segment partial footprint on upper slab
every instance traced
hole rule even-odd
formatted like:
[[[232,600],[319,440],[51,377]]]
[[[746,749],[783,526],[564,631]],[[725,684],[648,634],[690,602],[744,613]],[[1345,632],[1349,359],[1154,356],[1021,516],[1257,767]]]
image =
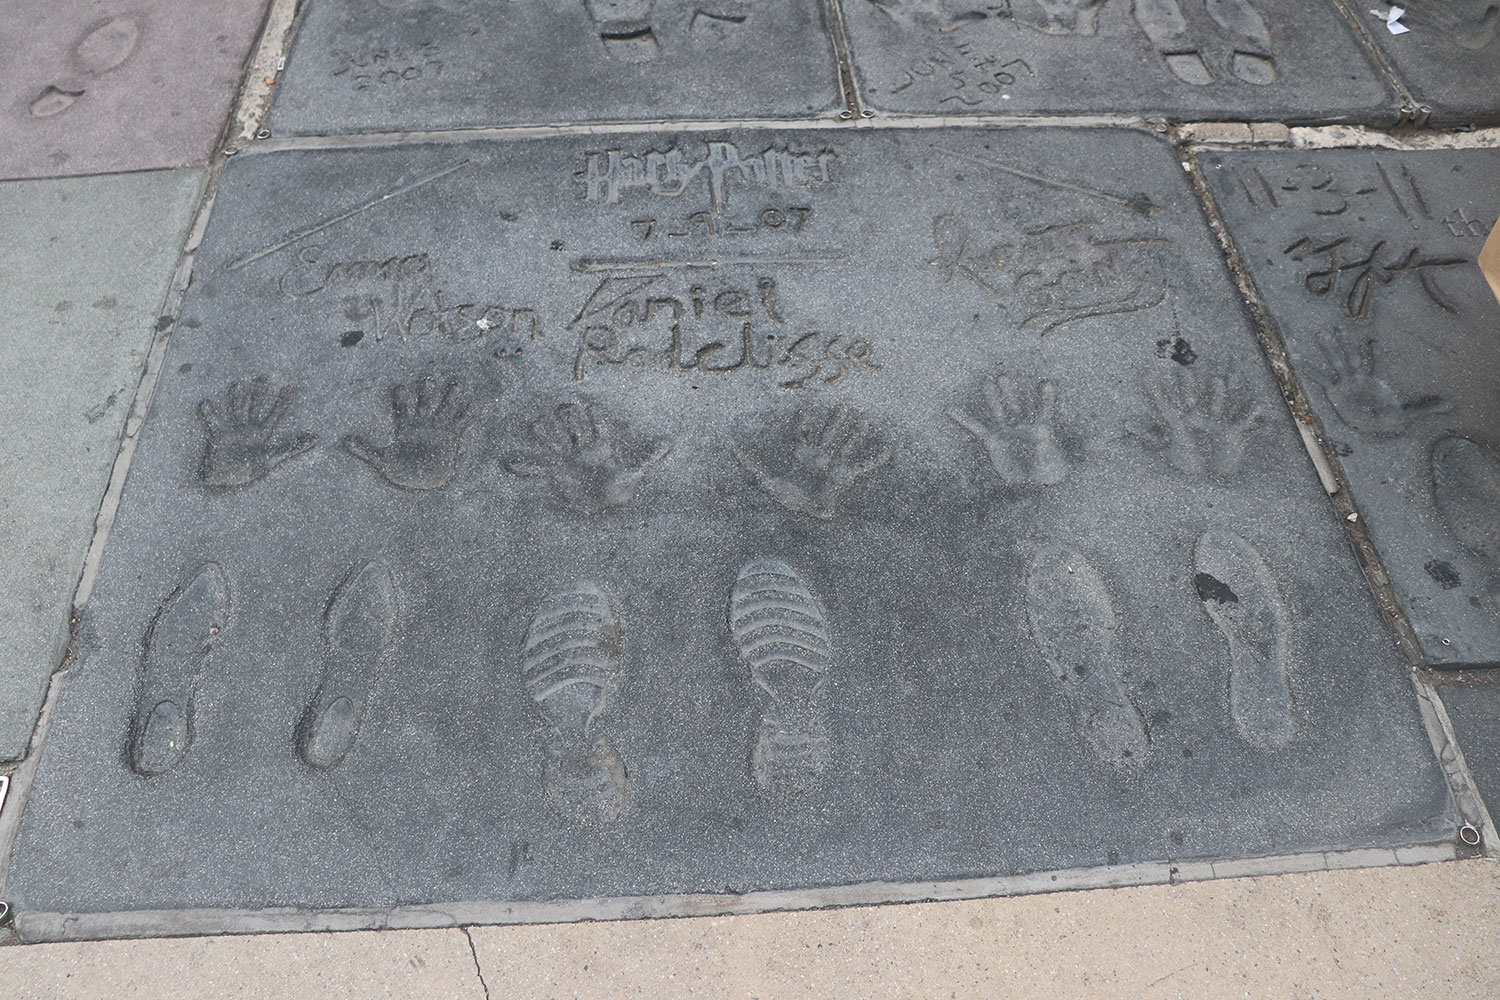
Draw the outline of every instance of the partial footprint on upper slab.
[[[122,15],[110,19],[92,30],[74,47],[73,54],[80,67],[89,74],[100,75],[116,68],[128,60],[137,47],[141,32],[139,20],[133,15]]]
[[[1195,548],[1195,591],[1205,610],[1228,642],[1230,661],[1228,680],[1229,711],[1237,732],[1249,744],[1268,750],[1285,746],[1294,734],[1293,708],[1288,678],[1287,611],[1274,577],[1259,554],[1244,539],[1229,531],[1211,530],[1201,536]]]
[[[774,798],[789,798],[816,786],[831,760],[827,686],[833,647],[823,607],[795,571],[782,560],[758,556],[745,562],[732,587],[728,613],[730,633],[759,695],[761,718],[750,762],[751,775],[762,792]]]
[[[145,776],[158,775],[174,768],[189,750],[193,737],[194,704],[205,661],[226,623],[229,599],[228,585],[220,567],[208,562],[166,599],[147,628],[138,672],[137,691],[127,743],[127,760],[134,771]]]
[[[1458,436],[1448,436],[1439,440],[1432,449],[1431,462],[1434,496],[1439,513],[1453,538],[1473,553],[1500,560],[1500,454],[1470,439]]]
[[[1177,0],[1134,0],[1133,9],[1136,21],[1161,53],[1169,70],[1181,81],[1197,87],[1212,84],[1216,79],[1208,52],[1211,39],[1197,37]],[[1231,40],[1234,47],[1228,58],[1228,71],[1244,82],[1259,86],[1271,84],[1278,78],[1274,60],[1269,54],[1271,38],[1266,22],[1249,0],[1201,0],[1208,18]]]
[[[353,568],[336,589],[325,612],[322,674],[319,686],[300,719],[293,739],[299,756],[312,767],[324,769],[338,765],[352,751],[361,726],[367,714],[375,684],[384,673],[395,648],[397,619],[396,587],[389,569],[374,563],[363,563]]]
[[[549,801],[560,814],[578,822],[611,821],[619,817],[625,808],[628,791],[628,772],[600,722],[618,683],[622,653],[622,632],[614,605],[599,583],[580,580],[544,597],[529,627],[522,647],[521,676],[538,715],[546,725],[542,733],[544,790]]]
[[[1083,739],[1100,759],[1112,763],[1142,755],[1149,748],[1150,736],[1144,720],[1125,687],[1117,650],[1117,621],[1110,592],[1100,573],[1075,548],[1053,544],[1040,547],[1032,560],[1027,577],[1027,613],[1032,636],[1069,701]]]

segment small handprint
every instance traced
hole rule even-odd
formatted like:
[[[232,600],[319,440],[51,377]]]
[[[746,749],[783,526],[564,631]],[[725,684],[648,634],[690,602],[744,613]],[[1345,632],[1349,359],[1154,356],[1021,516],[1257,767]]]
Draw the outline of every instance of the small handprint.
[[[277,389],[268,379],[256,378],[248,382],[238,380],[230,385],[220,400],[209,398],[199,404],[197,414],[205,430],[205,442],[199,467],[199,479],[206,486],[218,488],[240,487],[256,482],[281,463],[310,449],[318,439],[316,435],[302,431],[286,432],[282,427],[295,405],[298,391],[290,385]]]
[[[761,458],[743,446],[735,445],[734,452],[738,460],[764,490],[789,510],[825,520],[833,518],[839,505],[858,480],[889,462],[892,452],[878,442],[865,418],[845,405],[839,405],[821,419],[812,408],[799,411],[792,451],[792,468],[782,475],[772,472]]]
[[[594,402],[586,401],[560,404],[548,416],[531,424],[531,432],[543,449],[541,453],[511,456],[502,461],[508,472],[525,477],[545,477],[556,505],[583,513],[594,513],[631,503],[647,473],[670,454],[671,445],[665,441],[643,444],[637,441],[624,423],[615,419]]]
[[[1255,401],[1237,399],[1237,388],[1232,388],[1227,377],[1200,376],[1179,370],[1170,377],[1147,382],[1145,395],[1155,412],[1155,421],[1138,433],[1152,447],[1166,449],[1169,462],[1175,468],[1191,474],[1229,476],[1238,471],[1244,459],[1250,432],[1264,420],[1266,414]]]
[[[1318,380],[1323,392],[1340,420],[1357,433],[1378,438],[1399,436],[1417,416],[1430,413],[1447,413],[1451,407],[1439,397],[1430,396],[1411,401],[1403,400],[1389,384],[1375,374],[1374,340],[1366,337],[1356,347],[1331,330],[1315,336],[1317,345],[1332,374],[1326,381]]]
[[[368,464],[387,481],[399,487],[421,490],[438,489],[448,484],[456,473],[461,438],[472,415],[467,388],[457,380],[440,386],[436,378],[427,375],[418,381],[414,388],[401,384],[394,385],[391,391],[393,442],[387,446],[376,446],[357,435],[346,436],[343,441],[348,451]]]
[[[1008,484],[1056,485],[1066,478],[1069,468],[1056,440],[1055,423],[1057,387],[1051,380],[1043,380],[1036,388],[1036,406],[1029,406],[1022,399],[1017,383],[1010,377],[984,379],[983,390],[992,416],[989,422],[974,418],[959,409],[950,410],[948,415],[983,445],[997,473]]]

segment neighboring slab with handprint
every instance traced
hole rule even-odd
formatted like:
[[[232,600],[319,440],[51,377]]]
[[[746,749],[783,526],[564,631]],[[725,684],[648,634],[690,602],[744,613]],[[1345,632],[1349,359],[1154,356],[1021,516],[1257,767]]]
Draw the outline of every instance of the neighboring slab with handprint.
[[[1209,120],[1226,118],[1283,121],[1363,121],[1392,124],[1400,105],[1333,0],[1023,0],[978,4],[965,0],[843,0],[862,104],[883,113],[958,115],[1119,114]]]
[[[1295,371],[1334,451],[1428,659],[1443,666],[1500,664],[1500,435],[1500,311],[1475,260],[1496,217],[1500,156],[1490,150],[1401,153],[1343,150],[1311,152],[1224,153],[1204,156],[1203,167],[1221,211],[1281,332]]]
[[[1494,83],[1500,76],[1500,4],[1492,0],[1424,0],[1399,4],[1405,11],[1396,23],[1410,30],[1394,34],[1385,25],[1385,15],[1393,5],[1381,2],[1372,10],[1356,6],[1364,30],[1395,69],[1396,73],[1433,125],[1453,126],[1468,123],[1493,123],[1500,119],[1500,90]]]
[[[77,175],[203,165],[210,160],[242,81],[246,58],[263,24],[268,0],[128,0],[96,4],[12,5],[6,12],[0,47],[0,179]]]
[[[1148,131],[936,128],[624,133],[239,155],[227,166],[146,421],[26,814],[12,895],[28,936],[84,933],[110,913],[167,909],[363,908],[350,923],[557,915],[606,916],[600,898],[667,897],[633,912],[683,912],[682,894],[779,891],[778,906],[817,902],[809,890],[932,882],[1137,862],[1250,856],[1451,840],[1454,815],[1406,674],[1305,451],[1173,146]],[[1450,480],[1483,480],[1485,467],[1455,444]],[[172,928],[205,930],[218,915],[171,913]],[[397,900],[433,908],[391,916]]]
[[[277,135],[382,132],[538,124],[689,119],[776,119],[839,114],[844,108],[834,51],[820,0],[548,0],[544,2],[493,2],[489,0],[312,0],[303,16],[273,108],[270,127]]]

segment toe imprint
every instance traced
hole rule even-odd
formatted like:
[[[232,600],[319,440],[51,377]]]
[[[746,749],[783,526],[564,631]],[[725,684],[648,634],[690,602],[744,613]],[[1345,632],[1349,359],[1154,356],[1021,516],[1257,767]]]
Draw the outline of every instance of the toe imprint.
[[[374,685],[384,672],[395,647],[397,617],[396,589],[389,570],[373,562],[356,566],[336,588],[325,615],[324,654],[320,684],[299,721],[294,740],[298,754],[308,765],[322,769],[337,766],[353,750],[360,726],[367,715]]]
[[[1438,441],[1432,450],[1431,467],[1436,505],[1444,523],[1455,540],[1473,552],[1493,558],[1500,557],[1500,499],[1500,456],[1468,438],[1449,436]]]
[[[1111,596],[1103,578],[1078,551],[1060,544],[1041,547],[1034,557],[1027,578],[1028,619],[1032,635],[1073,709],[1081,735],[1101,761],[1114,762],[1144,754],[1151,740],[1145,722],[1123,683],[1115,647],[1117,623]]]
[[[158,775],[175,767],[187,752],[193,737],[193,705],[204,664],[226,621],[229,597],[227,584],[219,566],[208,562],[165,600],[146,632],[126,756],[133,770],[142,775]]]
[[[614,820],[623,812],[628,791],[628,772],[600,723],[617,682],[622,654],[622,635],[616,611],[600,584],[583,580],[544,597],[524,639],[521,660],[521,675],[535,710],[546,725],[542,741],[546,760],[543,768],[544,788],[549,801],[562,814],[577,821]]]
[[[830,754],[827,709],[827,680],[831,658],[831,641],[822,606],[792,568],[780,560],[758,557],[746,562],[732,588],[728,614],[730,633],[759,693],[762,717],[751,759],[751,774],[762,792],[775,796],[795,795],[815,785],[828,765]]]
[[[1243,539],[1228,531],[1210,530],[1199,539],[1195,551],[1195,588],[1205,610],[1228,642],[1230,657],[1228,685],[1230,714],[1238,734],[1251,745],[1269,749],[1285,746],[1293,736],[1293,711],[1288,679],[1287,612],[1275,581],[1260,555]]]

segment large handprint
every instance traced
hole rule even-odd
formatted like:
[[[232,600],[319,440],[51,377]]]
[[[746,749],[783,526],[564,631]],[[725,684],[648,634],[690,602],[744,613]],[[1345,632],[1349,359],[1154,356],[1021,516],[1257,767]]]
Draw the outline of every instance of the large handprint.
[[[1016,381],[1010,378],[984,379],[983,390],[991,413],[990,420],[977,419],[960,410],[949,410],[949,416],[978,440],[985,449],[996,471],[1005,482],[1012,484],[1056,485],[1068,475],[1068,465],[1057,443],[1054,429],[1058,387],[1051,380],[1044,380],[1037,385],[1035,407],[1023,403]]]
[[[594,403],[586,401],[561,404],[530,428],[542,451],[505,458],[504,467],[515,475],[544,478],[549,484],[553,501],[563,507],[584,513],[596,513],[605,509],[623,506],[633,500],[642,481],[650,469],[665,459],[671,449],[669,442],[639,443],[627,426]]]
[[[343,443],[350,452],[367,463],[388,482],[404,488],[423,490],[438,489],[448,484],[456,473],[461,438],[471,416],[467,390],[461,383],[454,381],[440,387],[435,377],[427,376],[417,381],[415,389],[399,383],[391,389],[393,440],[388,446],[375,446],[359,435],[346,436]]]
[[[205,441],[198,472],[200,481],[207,486],[219,488],[237,487],[251,484],[285,461],[310,449],[317,440],[317,435],[301,431],[287,432],[281,426],[291,414],[297,395],[296,388],[287,385],[278,390],[267,379],[257,378],[248,382],[236,381],[230,385],[221,400],[205,399],[198,406],[197,414],[205,430]]]
[[[1227,377],[1198,376],[1179,370],[1170,378],[1148,381],[1145,392],[1157,420],[1141,435],[1154,447],[1165,447],[1170,465],[1182,471],[1197,475],[1210,474],[1227,477],[1238,471],[1246,453],[1249,432],[1263,421],[1265,413],[1253,400],[1239,400]]]
[[[764,490],[789,510],[825,520],[833,518],[839,505],[856,482],[888,462],[892,452],[876,439],[867,420],[847,406],[839,405],[822,418],[811,408],[798,412],[795,437],[791,450],[792,466],[784,472],[772,472],[762,457],[742,445],[734,445],[735,456]]]
[[[1332,375],[1319,383],[1326,397],[1341,421],[1356,432],[1374,437],[1392,437],[1401,434],[1415,417],[1428,413],[1445,413],[1451,408],[1439,397],[1429,396],[1410,401],[1402,399],[1389,384],[1377,376],[1373,339],[1365,338],[1355,347],[1334,332],[1326,331],[1314,337]]]

